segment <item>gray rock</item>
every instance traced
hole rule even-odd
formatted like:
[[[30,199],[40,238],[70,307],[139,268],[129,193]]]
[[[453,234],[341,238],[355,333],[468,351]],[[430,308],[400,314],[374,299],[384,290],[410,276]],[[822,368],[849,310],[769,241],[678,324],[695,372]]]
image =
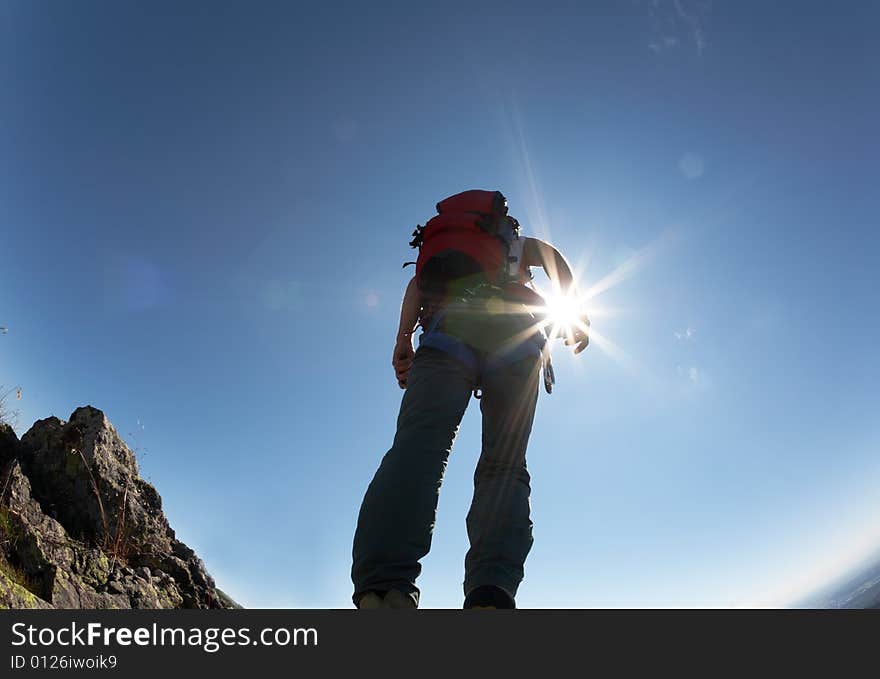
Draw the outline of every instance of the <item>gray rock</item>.
[[[161,498],[154,487],[140,478],[136,458],[101,411],[90,406],[77,409],[66,423],[53,416],[37,422],[19,441],[9,426],[0,426],[0,606],[19,608],[230,608],[239,606],[216,587],[203,562],[189,547],[177,539],[162,510]]]
[[[0,470],[13,459],[18,455],[20,443],[12,427],[8,424],[4,423],[0,423]]]

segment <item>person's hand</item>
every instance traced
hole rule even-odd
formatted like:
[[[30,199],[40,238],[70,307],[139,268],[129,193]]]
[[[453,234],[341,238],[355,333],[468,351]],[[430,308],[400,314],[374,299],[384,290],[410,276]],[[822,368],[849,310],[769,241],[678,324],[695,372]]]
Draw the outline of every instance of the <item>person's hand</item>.
[[[589,333],[590,321],[585,312],[578,319],[577,323],[575,324],[570,333],[566,333],[565,340],[565,344],[569,346],[574,345],[574,354],[580,354],[589,344]]]
[[[392,363],[398,383],[401,389],[405,389],[415,353],[412,343],[412,333],[398,336],[394,349],[392,359]]]

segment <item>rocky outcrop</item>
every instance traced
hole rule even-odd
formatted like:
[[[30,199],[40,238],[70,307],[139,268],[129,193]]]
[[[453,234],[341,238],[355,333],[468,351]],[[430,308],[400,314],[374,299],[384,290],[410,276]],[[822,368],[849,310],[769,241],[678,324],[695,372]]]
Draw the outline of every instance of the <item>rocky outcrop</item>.
[[[140,478],[135,456],[101,411],[90,406],[77,409],[66,422],[53,417],[38,421],[19,441],[10,426],[0,424],[0,608],[230,608],[238,606],[219,590],[196,554],[176,537],[163,512],[161,499],[154,487]]]

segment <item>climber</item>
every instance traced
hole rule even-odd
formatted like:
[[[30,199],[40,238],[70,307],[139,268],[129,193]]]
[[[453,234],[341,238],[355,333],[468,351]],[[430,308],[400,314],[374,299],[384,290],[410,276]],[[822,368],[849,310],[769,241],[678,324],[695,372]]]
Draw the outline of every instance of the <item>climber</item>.
[[[472,190],[451,196],[437,205],[438,215],[416,229],[411,246],[420,249],[415,272],[404,293],[392,362],[399,386],[405,390],[398,417],[396,435],[367,490],[361,506],[353,544],[353,603],[359,608],[417,608],[420,594],[415,582],[421,571],[420,560],[430,549],[440,486],[460,421],[472,394],[479,399],[482,418],[482,450],[474,477],[474,496],[466,519],[470,548],[465,558],[464,608],[515,608],[515,596],[524,574],[524,563],[533,543],[529,503],[530,479],[525,456],[535,410],[542,368],[548,393],[553,385],[547,336],[559,331],[559,318],[549,333],[546,301],[530,286],[530,267],[541,267],[563,299],[577,300],[574,277],[565,259],[554,247],[538,239],[521,236],[519,223],[507,214],[507,201],[500,192]],[[562,333],[578,354],[589,344],[588,317],[578,309]],[[417,350],[412,346],[416,326],[422,327]]]

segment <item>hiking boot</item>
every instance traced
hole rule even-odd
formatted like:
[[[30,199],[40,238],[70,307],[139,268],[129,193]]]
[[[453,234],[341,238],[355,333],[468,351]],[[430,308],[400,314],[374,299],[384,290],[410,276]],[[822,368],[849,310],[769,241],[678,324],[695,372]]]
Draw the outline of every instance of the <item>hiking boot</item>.
[[[414,609],[417,607],[415,601],[410,595],[395,589],[392,589],[386,593],[383,603],[385,608],[396,609]]]
[[[378,592],[370,591],[365,594],[359,599],[357,608],[360,610],[373,610],[383,608],[385,607],[383,599]]]
[[[483,610],[506,609],[515,609],[516,607],[514,598],[504,590],[499,587],[488,585],[484,585],[476,588],[467,594],[463,608],[466,609]]]
[[[412,596],[395,589],[384,592],[372,590],[362,595],[358,602],[358,610],[364,610],[387,609],[413,609],[417,608],[416,604]]]

